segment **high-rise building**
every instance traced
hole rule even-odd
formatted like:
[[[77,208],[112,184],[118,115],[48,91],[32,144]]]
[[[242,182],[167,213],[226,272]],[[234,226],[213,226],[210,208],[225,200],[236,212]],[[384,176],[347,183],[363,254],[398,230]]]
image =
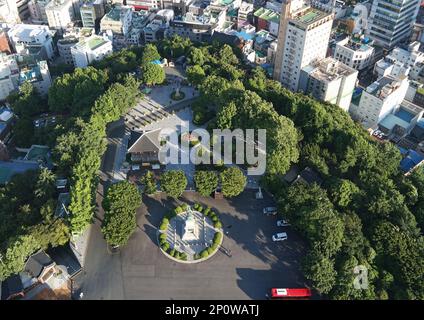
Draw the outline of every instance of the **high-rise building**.
[[[325,59],[327,51],[334,15],[332,12],[325,11],[305,4],[302,0],[285,0],[282,6],[282,10],[278,35],[278,45],[274,68],[274,79],[281,82],[284,86],[293,91],[298,91],[300,73],[301,69],[308,65],[315,60]]]
[[[408,39],[412,31],[418,12],[421,0],[373,0],[369,18],[368,21],[368,27],[366,34],[375,41],[375,43],[387,49],[390,49],[403,40]]]
[[[94,28],[95,26],[96,18],[96,14],[94,6],[92,3],[85,3],[87,4],[83,4],[80,8],[80,13],[83,26],[83,27],[88,28]]]
[[[0,22],[4,22],[14,24],[14,23],[18,23],[21,21],[20,19],[17,5],[16,0],[0,0]]]

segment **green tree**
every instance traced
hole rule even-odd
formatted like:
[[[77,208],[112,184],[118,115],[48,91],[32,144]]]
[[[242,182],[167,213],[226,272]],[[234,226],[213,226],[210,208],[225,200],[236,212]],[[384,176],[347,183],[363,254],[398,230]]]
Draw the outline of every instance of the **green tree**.
[[[187,78],[190,83],[196,86],[197,86],[202,83],[203,80],[205,76],[205,72],[204,71],[200,65],[195,65],[187,67],[186,71],[187,75]]]
[[[247,181],[246,177],[240,169],[236,167],[230,167],[221,172],[220,177],[221,184],[222,190],[223,195],[227,197],[233,197],[239,195],[244,189]]]
[[[161,176],[160,179],[161,190],[167,193],[167,195],[173,198],[177,198],[181,196],[187,185],[187,178],[182,170],[172,170],[164,172]]]
[[[161,57],[158,51],[156,46],[153,44],[147,44],[143,49],[141,66],[144,67],[152,63],[152,61],[159,60],[161,59]]]
[[[311,280],[314,286],[320,293],[325,294],[329,293],[333,287],[336,281],[336,276],[337,274],[334,268],[334,261],[331,259],[322,256],[318,253],[310,252],[305,258],[303,265],[304,274],[307,279]]]
[[[148,85],[154,85],[163,83],[165,80],[165,72],[161,66],[156,64],[151,63],[142,67],[142,82]]]
[[[136,228],[136,210],[141,204],[141,196],[136,186],[128,181],[123,181],[113,185],[108,189],[102,204],[105,211],[105,217],[102,226],[102,231],[108,244],[114,246],[121,246],[125,245]]]
[[[153,173],[151,172],[153,171],[148,170],[145,175],[141,178],[141,182],[144,186],[144,191],[145,193],[150,195],[156,193],[157,189],[156,181]]]
[[[211,193],[215,191],[218,185],[218,178],[217,174],[213,171],[196,171],[194,177],[194,179],[196,186],[197,191],[203,196],[210,196]]]
[[[201,67],[205,62],[205,56],[203,50],[199,49],[201,48],[192,47],[189,52],[188,54],[187,61],[189,65],[197,65]]]

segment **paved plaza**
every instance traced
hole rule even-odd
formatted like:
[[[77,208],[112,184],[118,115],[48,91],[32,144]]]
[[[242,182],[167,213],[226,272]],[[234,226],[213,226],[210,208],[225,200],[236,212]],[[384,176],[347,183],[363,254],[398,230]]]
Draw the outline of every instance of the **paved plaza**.
[[[264,200],[254,200],[254,191],[246,191],[241,195],[232,199],[215,200],[211,198],[204,198],[193,192],[186,192],[181,200],[191,205],[198,202],[219,212],[225,231],[223,247],[232,252],[230,257],[222,250],[206,261],[194,264],[184,264],[173,261],[164,256],[157,244],[157,229],[164,214],[179,204],[163,195],[143,198],[143,206],[138,210],[137,221],[138,227],[127,245],[118,254],[110,255],[107,251],[105,243],[100,231],[100,222],[96,221],[91,236],[89,248],[90,255],[86,258],[85,277],[83,287],[84,299],[204,299],[208,300],[221,299],[264,299],[271,287],[303,287],[305,282],[300,270],[300,260],[305,254],[303,242],[291,228],[280,228],[276,226],[276,217],[263,216],[262,210],[263,206],[274,205],[273,201],[264,193]],[[271,240],[272,234],[283,231],[288,233],[288,241],[276,243]]]

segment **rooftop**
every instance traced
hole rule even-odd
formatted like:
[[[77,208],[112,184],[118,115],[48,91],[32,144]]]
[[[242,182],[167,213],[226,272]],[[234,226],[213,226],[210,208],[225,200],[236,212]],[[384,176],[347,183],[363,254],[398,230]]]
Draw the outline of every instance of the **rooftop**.
[[[254,13],[255,16],[261,19],[263,19],[267,21],[271,21],[277,23],[279,23],[280,18],[280,14],[272,10],[265,8],[261,7],[256,11]]]
[[[8,183],[13,176],[13,175],[25,172],[29,170],[35,170],[39,169],[38,163],[16,160],[13,161],[0,161],[0,184],[4,185],[4,184]]]
[[[358,72],[354,69],[338,61],[331,57],[326,58],[316,63],[311,65],[312,69],[310,75],[319,80],[329,82],[339,78],[339,77],[348,76]]]
[[[376,81],[370,85],[366,88],[366,92],[367,92],[376,96],[383,99],[385,98],[400,87],[401,85],[401,80],[392,76],[388,75],[381,78]]]
[[[313,7],[309,7],[304,10],[299,11],[292,19],[293,20],[302,23],[300,24],[308,25],[312,24],[326,17],[331,15],[331,13],[324,11],[318,9]]]

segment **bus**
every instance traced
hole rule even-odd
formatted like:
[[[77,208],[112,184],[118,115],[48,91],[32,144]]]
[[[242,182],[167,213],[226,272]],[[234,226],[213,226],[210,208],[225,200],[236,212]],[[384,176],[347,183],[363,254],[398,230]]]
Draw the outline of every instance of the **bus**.
[[[310,298],[312,294],[310,289],[308,288],[272,288],[271,291],[271,299],[306,299]]]

